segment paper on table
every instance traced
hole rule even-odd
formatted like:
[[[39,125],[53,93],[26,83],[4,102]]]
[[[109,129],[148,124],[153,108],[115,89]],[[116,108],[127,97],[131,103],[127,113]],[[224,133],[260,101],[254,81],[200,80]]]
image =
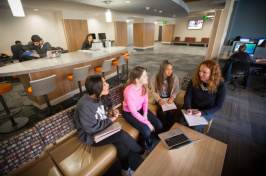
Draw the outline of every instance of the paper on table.
[[[80,52],[87,52],[91,53],[93,51],[89,50],[77,50]]]
[[[184,109],[181,110],[189,126],[204,125],[208,124],[207,120],[203,117],[205,116],[198,117],[200,116],[190,115],[186,114],[186,110]],[[199,111],[196,109],[192,109],[192,113],[193,112]]]
[[[176,103],[168,104],[167,102],[169,98],[163,98],[165,99],[161,99],[166,103],[163,105],[162,106],[163,111],[174,110],[172,109],[177,109],[176,105],[174,104]]]

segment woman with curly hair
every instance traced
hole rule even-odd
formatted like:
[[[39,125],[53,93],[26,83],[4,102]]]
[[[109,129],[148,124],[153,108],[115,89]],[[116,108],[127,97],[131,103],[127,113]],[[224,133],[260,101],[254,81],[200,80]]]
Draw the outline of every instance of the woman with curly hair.
[[[161,121],[163,125],[163,131],[167,131],[171,128],[174,117],[175,110],[173,110],[163,111],[162,106],[166,103],[171,104],[175,103],[174,101],[179,91],[179,83],[178,78],[173,72],[173,67],[171,63],[167,60],[165,60],[160,64],[160,68],[158,73],[152,76],[150,84],[151,89],[151,93],[156,105],[157,105],[157,116]],[[168,98],[166,102],[162,99],[165,99]]]
[[[205,60],[200,64],[193,77],[191,81],[189,82],[184,99],[184,104],[183,109],[185,109],[187,114],[192,115],[192,109],[198,109],[198,111],[193,113],[193,115],[198,116],[204,116],[208,122],[212,120],[214,113],[218,112],[223,106],[225,100],[226,94],[227,89],[222,77],[221,76],[221,71],[218,63],[213,60]],[[189,127],[199,132],[202,132],[202,130],[205,125],[199,125],[197,126]],[[183,116],[182,116],[179,123],[188,126]]]

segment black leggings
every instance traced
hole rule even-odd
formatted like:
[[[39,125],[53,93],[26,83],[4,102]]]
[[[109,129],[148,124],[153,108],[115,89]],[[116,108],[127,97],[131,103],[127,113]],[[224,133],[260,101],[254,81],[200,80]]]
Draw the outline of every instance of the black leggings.
[[[175,110],[173,110],[163,111],[161,105],[158,104],[158,102],[154,103],[157,105],[157,117],[159,118],[163,125],[163,131],[168,131],[171,127],[172,126],[175,112]]]
[[[121,164],[122,168],[122,169],[126,170],[129,168],[128,149],[139,154],[144,154],[144,149],[142,149],[128,133],[122,130],[97,143],[94,142],[91,146],[97,147],[98,146],[103,146],[108,144],[112,144],[116,146],[118,158]]]
[[[124,112],[122,114],[123,116],[129,124],[130,124],[140,132],[141,137],[145,140],[150,138],[151,132],[150,128],[145,124],[141,122],[132,115],[131,112],[122,111]],[[156,134],[157,133],[160,133],[163,126],[159,119],[149,110],[148,111],[148,116],[147,114],[148,119],[155,129]],[[143,110],[141,108],[138,112],[141,114],[143,114]]]

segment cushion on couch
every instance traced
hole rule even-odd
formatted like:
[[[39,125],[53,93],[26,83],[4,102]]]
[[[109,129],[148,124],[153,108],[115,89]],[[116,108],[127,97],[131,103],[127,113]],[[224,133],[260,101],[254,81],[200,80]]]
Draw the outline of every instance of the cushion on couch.
[[[64,175],[69,176],[75,176],[92,175],[92,176],[104,174],[111,166],[116,160],[116,154],[117,156],[116,148],[111,144],[100,147],[91,147],[83,143],[78,139],[77,135],[75,135],[63,143],[57,144],[56,148],[49,152],[53,159],[56,164]]]
[[[45,150],[45,146],[38,131],[33,127],[23,132],[0,143],[0,175],[34,175],[43,176],[47,175],[51,176],[55,175],[56,176],[61,174],[48,154]]]

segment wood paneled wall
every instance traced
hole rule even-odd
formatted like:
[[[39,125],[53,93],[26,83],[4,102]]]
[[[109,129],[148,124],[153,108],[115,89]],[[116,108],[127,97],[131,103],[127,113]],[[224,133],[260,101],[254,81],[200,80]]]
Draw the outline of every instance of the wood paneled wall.
[[[151,46],[155,45],[154,44],[154,40],[155,24],[153,23],[145,23],[144,26],[144,47]]]
[[[162,42],[171,42],[175,39],[174,38],[175,25],[171,25],[173,24],[169,25],[163,25],[162,34]]]
[[[154,44],[154,38],[155,24],[153,23],[134,23],[133,26],[133,43],[134,47],[146,47],[153,46]]]
[[[79,50],[82,48],[82,45],[87,34],[89,33],[88,28],[87,20],[78,20],[64,19],[63,21],[65,34],[68,47],[68,51],[71,52]]]
[[[208,48],[205,60],[208,60],[213,59],[211,57],[214,47],[215,40],[217,32],[219,25],[221,14],[222,10],[216,10],[215,13],[215,19],[214,19],[212,28],[210,37],[209,41]]]
[[[114,23],[115,39],[115,46],[126,46],[126,47],[128,46],[127,33],[127,24],[126,22],[116,21]]]

